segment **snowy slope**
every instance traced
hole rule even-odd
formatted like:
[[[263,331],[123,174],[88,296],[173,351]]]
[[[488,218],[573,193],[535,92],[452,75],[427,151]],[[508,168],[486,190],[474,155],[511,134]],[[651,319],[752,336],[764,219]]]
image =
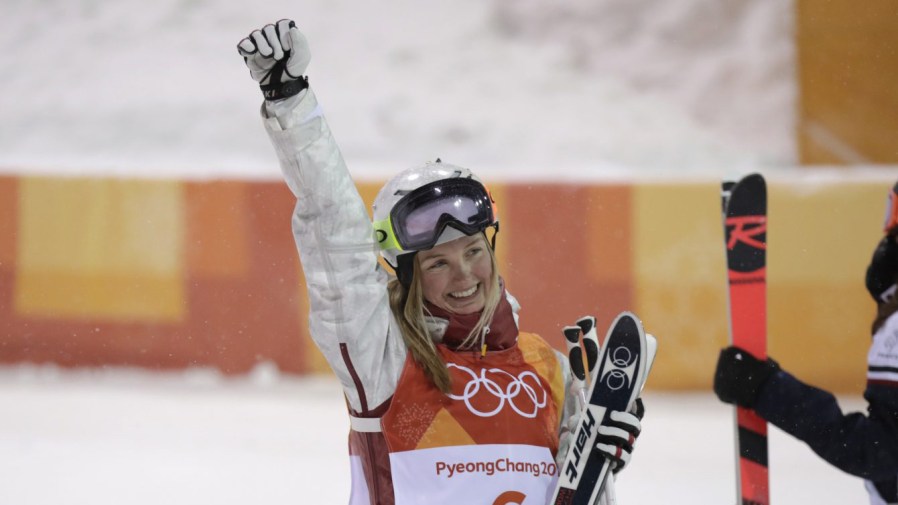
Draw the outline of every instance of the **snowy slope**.
[[[717,173],[752,167],[789,166],[795,159],[792,132],[794,97],[791,2],[690,0],[629,2],[624,0],[492,0],[350,2],[345,0],[270,1],[259,4],[221,0],[42,0],[6,0],[0,22],[0,65],[0,170],[207,177],[277,177],[275,160],[257,118],[260,96],[234,49],[236,41],[258,25],[284,17],[295,18],[310,37],[314,58],[308,73],[355,174],[377,178],[436,155],[478,169],[485,177],[580,177],[597,171],[627,173],[684,171]]]
[[[202,370],[170,375],[122,370],[64,372],[52,367],[0,368],[0,503],[12,505],[196,505],[200,504],[233,505],[344,504],[348,502],[349,478],[346,444],[348,421],[337,381],[280,377],[262,367],[250,378],[226,379]],[[735,502],[732,410],[708,394],[660,394],[648,390],[645,395],[647,412],[632,461],[616,484],[620,504],[716,505]],[[771,499],[776,504],[859,504],[868,502],[861,481],[827,465],[804,445],[773,427],[770,431]],[[842,399],[845,411],[863,408],[860,398]]]

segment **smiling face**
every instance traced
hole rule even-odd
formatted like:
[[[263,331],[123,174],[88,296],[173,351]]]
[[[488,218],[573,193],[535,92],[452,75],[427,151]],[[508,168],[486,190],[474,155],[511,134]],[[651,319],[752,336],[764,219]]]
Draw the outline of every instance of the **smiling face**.
[[[492,261],[488,245],[484,236],[478,233],[438,245],[431,249],[419,252],[416,259],[419,263],[421,277],[420,281],[424,298],[431,303],[445,310],[459,314],[469,314],[478,312],[484,309],[492,273]]]

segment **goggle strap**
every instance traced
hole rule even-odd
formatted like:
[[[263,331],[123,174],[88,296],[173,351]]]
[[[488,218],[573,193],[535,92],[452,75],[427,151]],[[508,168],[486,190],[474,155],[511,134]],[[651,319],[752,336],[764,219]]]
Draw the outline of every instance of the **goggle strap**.
[[[395,249],[401,251],[403,250],[394,232],[391,216],[385,219],[373,222],[375,239],[381,250]]]

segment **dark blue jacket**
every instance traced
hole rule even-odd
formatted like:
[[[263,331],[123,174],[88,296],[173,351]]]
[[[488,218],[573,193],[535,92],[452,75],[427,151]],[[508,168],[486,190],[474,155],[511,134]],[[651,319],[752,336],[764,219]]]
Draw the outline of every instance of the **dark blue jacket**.
[[[826,461],[848,473],[868,480],[887,503],[898,503],[898,313],[892,315],[874,337],[868,357],[868,381],[864,396],[868,403],[867,413],[856,412],[843,414],[834,396],[828,392],[803,383],[790,374],[780,369],[762,387],[754,408],[760,416],[789,434],[807,443],[811,449]]]

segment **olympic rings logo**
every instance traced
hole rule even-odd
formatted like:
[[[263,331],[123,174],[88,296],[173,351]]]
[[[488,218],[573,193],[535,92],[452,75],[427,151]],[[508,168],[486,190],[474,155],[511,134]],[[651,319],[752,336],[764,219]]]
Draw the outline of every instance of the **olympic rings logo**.
[[[610,390],[615,391],[624,387],[628,384],[629,380],[628,374],[623,369],[627,367],[634,361],[635,357],[629,349],[623,346],[620,346],[611,351],[608,358],[615,367],[609,371],[603,376],[602,381]]]
[[[461,395],[447,394],[451,399],[463,401],[471,413],[480,417],[492,417],[499,413],[507,402],[516,413],[526,418],[535,418],[541,408],[545,407],[547,403],[547,394],[536,374],[530,371],[525,371],[516,376],[504,370],[498,368],[482,369],[478,375],[472,370],[466,367],[452,363],[447,363],[448,367],[456,368],[471,377],[465,385]],[[472,404],[472,399],[480,393],[481,389],[498,400],[497,406],[491,410],[486,411],[478,408]],[[529,407],[524,411],[517,403],[522,392],[525,401],[529,399],[532,405],[532,412]],[[486,375],[490,373],[494,378],[498,375],[499,382]],[[504,389],[499,383],[508,380]],[[502,374],[508,378],[501,378]]]
[[[611,352],[611,359],[613,364],[618,367],[623,368],[627,366],[633,361],[633,355],[629,348],[623,346],[619,346]]]

